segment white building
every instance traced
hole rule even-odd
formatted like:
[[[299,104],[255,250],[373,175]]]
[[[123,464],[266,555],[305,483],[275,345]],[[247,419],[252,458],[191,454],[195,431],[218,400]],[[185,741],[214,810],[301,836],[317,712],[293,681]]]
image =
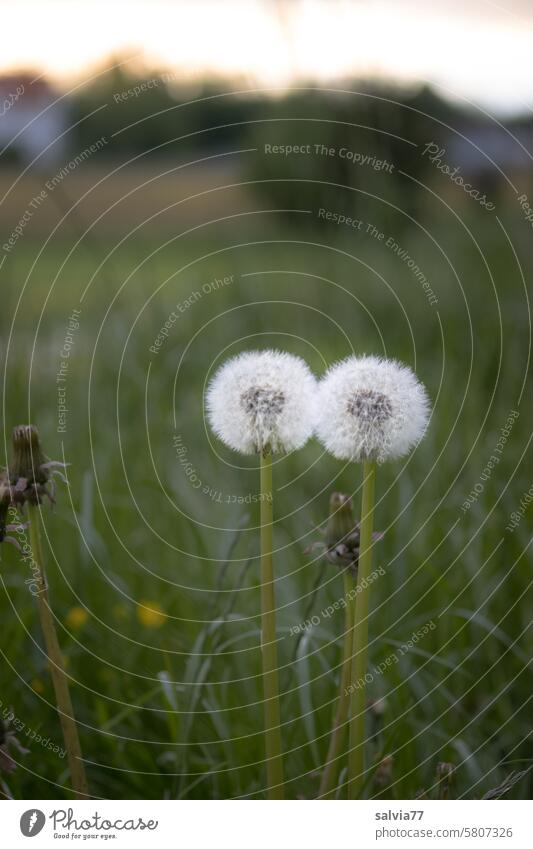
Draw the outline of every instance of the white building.
[[[9,151],[15,151],[25,163],[35,162],[35,167],[44,167],[62,160],[66,147],[66,139],[62,135],[67,127],[67,115],[64,103],[44,79],[33,79],[29,74],[0,76],[0,160]]]

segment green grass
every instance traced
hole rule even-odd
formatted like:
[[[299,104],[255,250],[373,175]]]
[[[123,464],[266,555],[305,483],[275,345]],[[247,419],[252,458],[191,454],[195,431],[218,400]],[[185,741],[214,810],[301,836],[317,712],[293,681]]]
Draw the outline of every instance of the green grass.
[[[93,794],[108,798],[263,798],[265,789],[259,645],[259,504],[241,502],[258,488],[256,462],[227,452],[203,426],[202,400],[205,381],[225,357],[252,346],[279,346],[305,357],[320,375],[326,364],[352,351],[385,353],[411,363],[437,403],[428,436],[408,461],[379,469],[375,526],[386,533],[374,556],[386,573],[371,587],[370,667],[399,655],[367,688],[371,699],[384,699],[384,714],[369,716],[368,762],[393,754],[392,783],[385,789],[368,780],[365,794],[409,799],[422,789],[432,795],[438,761],[455,763],[454,796],[478,798],[531,761],[531,555],[531,511],[512,534],[504,529],[532,480],[526,461],[530,435],[529,318],[520,271],[504,233],[488,215],[468,222],[480,251],[452,215],[424,223],[441,248],[421,230],[387,227],[426,273],[440,302],[432,307],[407,266],[374,239],[326,226],[313,230],[272,228],[272,216],[259,216],[239,229],[234,222],[166,245],[132,238],[116,249],[103,242],[70,252],[72,241],[57,239],[47,246],[26,279],[40,248],[25,236],[5,264],[0,322],[2,363],[7,364],[2,430],[29,419],[40,428],[47,455],[68,461],[69,488],[59,484],[56,508],[45,513],[49,579]],[[326,618],[319,613],[342,595],[342,574],[303,553],[325,521],[330,491],[353,492],[358,512],[361,478],[311,444],[274,466],[277,520],[275,528],[281,700],[288,797],[311,798],[316,794],[334,712],[342,652],[343,611]],[[27,727],[62,745],[35,609],[16,550],[1,546],[2,702]],[[16,798],[67,797],[65,760],[32,742],[8,784]],[[69,366],[67,433],[57,434],[56,377],[68,317],[90,281]],[[210,280],[233,274],[235,282],[196,301],[183,313],[156,356],[148,350],[174,306]],[[464,515],[460,507],[478,481],[512,409],[521,411],[497,466],[476,503]],[[140,624],[138,602],[158,604],[168,617],[159,628]],[[172,440],[179,433],[200,487],[193,486]],[[69,609],[85,606],[89,619],[77,630],[65,625]],[[398,648],[429,621],[436,626],[403,656]],[[314,614],[321,622],[297,637],[289,629]],[[527,777],[509,795],[526,799]],[[19,294],[21,298],[8,351],[8,336]]]

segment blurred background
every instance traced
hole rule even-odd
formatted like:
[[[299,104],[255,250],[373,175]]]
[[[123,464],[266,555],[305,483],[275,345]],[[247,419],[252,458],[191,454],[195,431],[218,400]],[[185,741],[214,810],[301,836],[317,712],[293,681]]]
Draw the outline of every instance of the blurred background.
[[[210,435],[202,417],[205,385],[220,362],[243,349],[274,346],[302,355],[320,376],[331,362],[354,351],[398,357],[416,370],[435,404],[428,436],[408,460],[381,469],[376,524],[386,533],[377,554],[386,573],[373,588],[371,663],[377,667],[429,622],[436,626],[369,685],[368,797],[435,798],[437,763],[453,763],[452,796],[477,799],[491,793],[526,799],[531,790],[531,555],[530,370],[533,197],[533,80],[529,71],[533,13],[529,3],[309,0],[101,2],[42,0],[21,5],[2,0],[6,31],[0,62],[0,355],[3,383],[4,466],[13,425],[30,420],[40,428],[47,455],[68,462],[68,483],[45,516],[51,590],[94,794],[106,798],[262,798],[264,794],[258,615],[258,477],[255,459],[235,456]],[[342,577],[333,567],[303,553],[323,529],[333,489],[351,493],[358,513],[360,472],[328,457],[315,442],[276,463],[276,554],[284,733],[291,798],[315,797],[335,706],[343,631],[342,611],[324,617],[323,611],[342,595]],[[68,797],[65,763],[51,748],[31,741],[28,729],[60,745],[59,728],[35,610],[19,554],[3,545],[1,555],[2,666],[0,708],[20,718],[19,738],[29,750],[4,777],[8,790],[18,798]],[[320,622],[293,632],[315,615]]]

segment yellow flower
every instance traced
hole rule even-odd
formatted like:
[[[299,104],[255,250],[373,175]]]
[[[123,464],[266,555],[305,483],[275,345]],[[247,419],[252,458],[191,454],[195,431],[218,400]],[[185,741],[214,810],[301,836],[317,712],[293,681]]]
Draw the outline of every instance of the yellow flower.
[[[83,607],[75,606],[69,610],[66,616],[66,624],[74,629],[80,629],[87,621],[89,617],[87,612]]]
[[[141,599],[137,611],[137,616],[140,623],[146,627],[158,628],[165,624],[167,617],[159,605],[155,602]]]

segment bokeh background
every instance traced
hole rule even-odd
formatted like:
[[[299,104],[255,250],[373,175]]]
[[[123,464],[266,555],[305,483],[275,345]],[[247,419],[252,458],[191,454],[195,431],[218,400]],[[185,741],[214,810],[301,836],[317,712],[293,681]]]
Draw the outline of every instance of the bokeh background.
[[[208,431],[204,417],[204,387],[218,364],[248,348],[280,347],[304,357],[320,376],[330,363],[355,351],[396,357],[411,365],[428,388],[434,407],[427,438],[405,462],[384,466],[379,473],[376,524],[385,533],[376,556],[385,573],[372,587],[371,667],[396,659],[368,686],[368,797],[435,798],[437,764],[453,764],[452,796],[477,799],[491,793],[526,799],[531,790],[531,462],[531,334],[533,91],[529,69],[532,14],[527,2],[308,2],[41,2],[0,3],[10,29],[0,56],[0,254],[3,465],[8,462],[11,428],[29,420],[39,427],[47,455],[70,464],[54,509],[44,509],[50,587],[94,796],[106,798],[264,798],[259,629],[257,462],[227,451]],[[324,527],[331,491],[350,492],[359,511],[360,470],[325,456],[315,441],[276,463],[276,564],[283,731],[290,797],[316,797],[335,705],[344,625],[342,611],[323,614],[343,594],[341,573],[305,551]],[[3,793],[20,798],[68,798],[68,780],[51,685],[26,570],[16,550],[3,544],[0,554],[1,668],[0,711],[28,752],[13,750],[3,773]],[[405,653],[400,647],[429,622],[434,626]]]

